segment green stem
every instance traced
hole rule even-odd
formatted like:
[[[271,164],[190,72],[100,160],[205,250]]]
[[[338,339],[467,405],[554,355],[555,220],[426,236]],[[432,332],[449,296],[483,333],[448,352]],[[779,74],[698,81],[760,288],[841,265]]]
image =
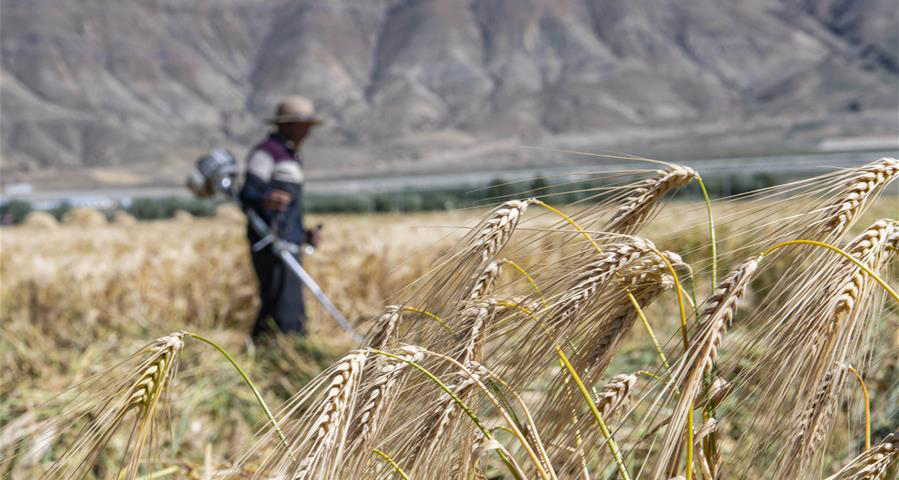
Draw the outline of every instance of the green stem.
[[[373,449],[373,452],[380,456],[391,465],[398,474],[405,480],[409,480],[409,477],[393,459],[385,453],[378,449]]]
[[[696,318],[699,318],[699,304],[697,300],[696,289],[696,278],[691,268],[689,274],[690,283],[691,289],[690,294],[693,311]]]
[[[583,383],[581,379],[560,347],[555,346],[556,352],[562,362],[565,366],[569,374],[578,387],[583,397],[589,406],[594,417],[601,431],[606,439],[607,444],[617,465],[620,474],[624,480],[631,480],[621,456],[617,445],[611,433],[603,420],[597,407]]]
[[[870,402],[868,390],[864,381],[859,372],[855,368],[850,365],[848,368],[855,376],[859,383],[863,393],[865,404],[865,450],[871,449],[871,430],[870,407]]]
[[[510,265],[524,276],[528,281],[532,287],[540,297],[542,304],[544,305],[546,304],[546,300],[543,295],[542,291],[533,278],[525,269],[515,262],[509,259],[503,259],[502,262]]]
[[[670,369],[667,359],[660,345],[654,332],[637,300],[630,291],[627,291],[627,296],[651,338],[654,347],[664,367],[667,373]]]
[[[673,278],[675,285],[680,314],[682,338],[685,351],[687,350],[689,345],[685,305],[683,290],[678,276],[673,266],[667,258],[657,248],[653,247],[652,249],[656,254],[665,264]]]
[[[686,480],[692,480],[693,472],[693,412],[694,406],[692,400],[691,402],[687,419],[686,436],[687,449],[686,458],[686,472],[685,476]]]
[[[425,310],[414,307],[404,306],[401,311],[413,312],[419,314],[424,315],[434,320],[438,323],[448,332],[452,332],[451,328],[441,319],[435,314]]]
[[[173,466],[165,469],[142,476],[137,479],[140,480],[152,480],[165,477],[180,472],[181,468],[177,466]]]
[[[564,213],[540,200],[536,199],[530,199],[530,202],[538,205],[554,213],[562,218],[571,225],[592,244],[595,249],[601,253],[602,250],[592,237],[572,219]]]
[[[717,284],[717,252],[715,227],[711,203],[707,190],[701,177],[697,174],[696,178],[702,192],[706,205],[708,217],[709,231],[712,254],[712,271],[711,286],[713,292]]]
[[[257,401],[264,410],[267,416],[284,446],[288,448],[288,443],[285,436],[269,408],[256,387],[242,368],[238,364],[233,357],[229,354],[220,346],[211,340],[195,333],[185,332],[185,334],[200,341],[204,342],[210,345],[220,352],[237,371],[244,381],[252,391]]]

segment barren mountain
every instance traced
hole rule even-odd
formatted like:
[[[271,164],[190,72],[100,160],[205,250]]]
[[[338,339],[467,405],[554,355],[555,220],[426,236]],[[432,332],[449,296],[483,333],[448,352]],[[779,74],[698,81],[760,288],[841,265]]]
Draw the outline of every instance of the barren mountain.
[[[271,1],[265,0],[2,0],[0,119],[3,174],[39,178],[42,172],[122,171],[134,173],[139,182],[177,179],[196,153],[213,145],[227,145],[241,152],[265,132],[260,121],[282,95],[300,93],[313,98],[327,122],[309,147],[312,173],[409,168],[436,169],[546,161],[516,147],[526,145],[691,154],[756,151],[760,148],[804,149],[827,137],[896,135],[899,70],[896,0],[681,0],[343,0]]]

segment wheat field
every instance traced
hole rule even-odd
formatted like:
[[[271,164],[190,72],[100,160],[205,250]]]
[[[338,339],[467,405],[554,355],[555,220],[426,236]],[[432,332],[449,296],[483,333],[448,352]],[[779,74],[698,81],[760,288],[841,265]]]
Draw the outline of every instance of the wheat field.
[[[884,160],[741,196],[704,202],[670,200],[675,191],[700,179],[693,169],[669,164],[608,175],[610,182],[591,199],[571,206],[535,199],[498,199],[493,207],[434,214],[317,217],[326,227],[323,248],[303,262],[366,339],[355,346],[309,297],[309,339],[281,338],[256,346],[245,339],[255,317],[255,287],[240,219],[231,217],[112,225],[4,228],[0,234],[2,294],[0,469],[4,478],[197,478],[322,479],[365,478],[716,479],[721,478],[896,479],[899,417],[899,343],[895,269],[899,243],[899,197],[887,188],[899,174],[897,161]],[[209,341],[230,354],[254,385],[252,389]]]

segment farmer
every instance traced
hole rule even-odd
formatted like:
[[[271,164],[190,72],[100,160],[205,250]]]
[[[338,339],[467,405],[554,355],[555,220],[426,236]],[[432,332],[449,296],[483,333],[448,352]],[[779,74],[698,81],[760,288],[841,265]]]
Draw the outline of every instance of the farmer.
[[[268,137],[252,149],[248,156],[246,178],[239,196],[244,205],[254,210],[276,230],[282,239],[293,244],[298,261],[300,246],[306,243],[317,247],[320,238],[318,230],[306,230],[303,226],[302,186],[304,177],[301,146],[313,127],[321,123],[314,115],[314,105],[309,99],[299,96],[292,96],[283,100],[277,107],[274,117],[267,120],[274,128]],[[252,263],[259,282],[261,304],[252,334],[254,339],[263,334],[275,331],[274,326],[282,332],[304,335],[306,315],[300,280],[288,269],[268,246],[257,252],[251,251]],[[261,239],[252,228],[248,228],[248,237],[251,246]]]

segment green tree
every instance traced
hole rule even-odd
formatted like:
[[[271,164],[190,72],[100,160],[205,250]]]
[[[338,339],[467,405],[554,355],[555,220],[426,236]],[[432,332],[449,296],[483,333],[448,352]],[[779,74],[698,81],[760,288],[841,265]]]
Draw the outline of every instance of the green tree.
[[[529,195],[538,198],[542,198],[546,196],[549,192],[549,185],[544,176],[535,176],[531,182],[529,188]]]
[[[4,223],[7,218],[11,219],[11,223],[21,223],[27,215],[33,210],[31,203],[23,200],[11,200],[0,205],[0,217],[4,217]]]
[[[496,201],[506,200],[508,198],[505,198],[513,193],[509,183],[500,178],[494,178],[488,185],[485,191],[486,199]]]

